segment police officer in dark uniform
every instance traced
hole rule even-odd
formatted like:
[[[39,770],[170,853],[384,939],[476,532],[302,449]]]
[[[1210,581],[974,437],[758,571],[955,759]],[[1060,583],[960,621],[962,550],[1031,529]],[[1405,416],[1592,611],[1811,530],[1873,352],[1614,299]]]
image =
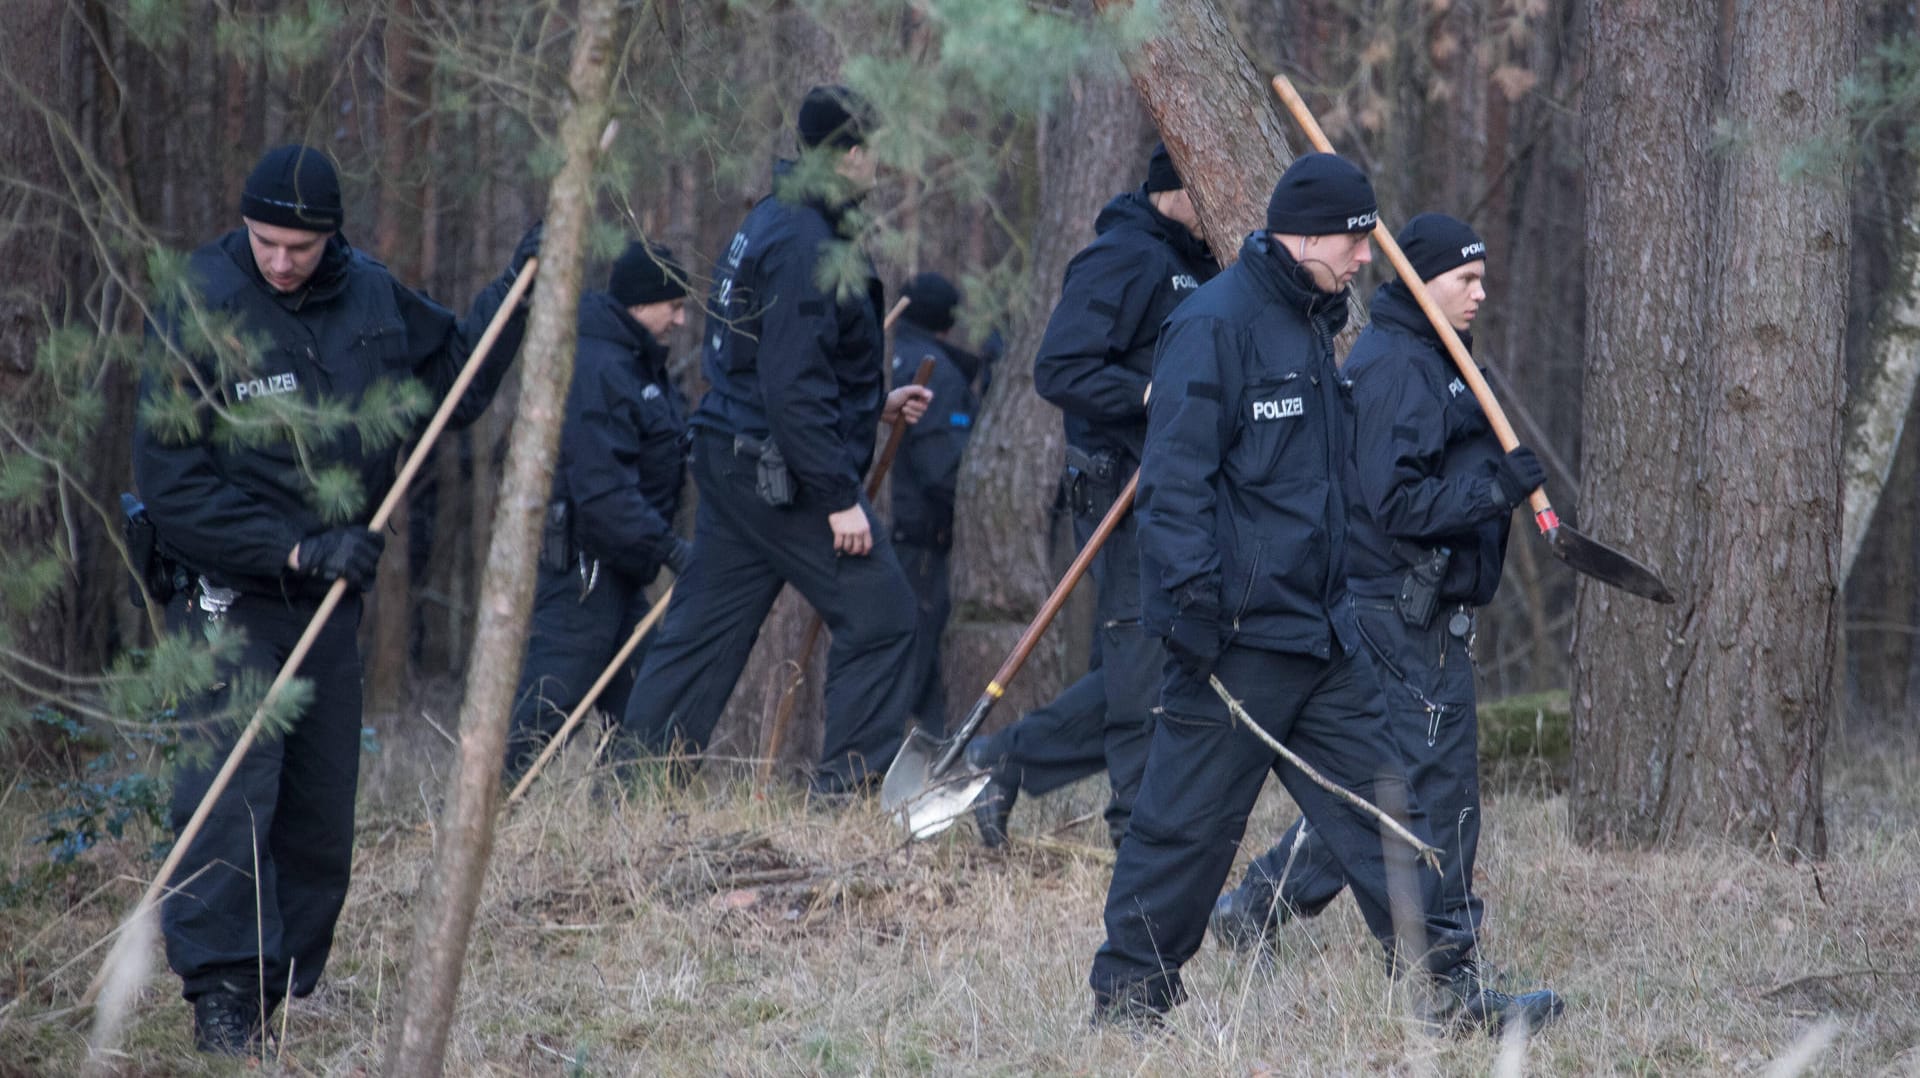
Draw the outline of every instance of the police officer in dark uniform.
[[[1072,258],[1035,362],[1035,388],[1065,413],[1068,481],[1079,539],[1084,544],[1138,466],[1147,426],[1146,393],[1161,325],[1170,313],[1219,269],[1200,234],[1198,216],[1164,145],[1156,146],[1141,188],[1112,198],[1095,220],[1096,240]],[[1140,780],[1152,726],[1151,710],[1165,656],[1159,640],[1141,626],[1137,514],[1129,513],[1108,539],[1095,560],[1098,660],[1088,674],[1048,706],[969,746],[969,760],[993,774],[976,811],[983,841],[992,846],[1004,841],[1007,816],[1021,788],[1040,793],[1107,768],[1113,793],[1105,817],[1114,843],[1124,834]]]
[[[1491,601],[1499,583],[1512,512],[1545,478],[1535,455],[1524,445],[1504,454],[1480,407],[1404,282],[1382,284],[1372,303],[1373,322],[1362,332],[1344,367],[1355,400],[1357,488],[1349,491],[1349,602],[1359,634],[1386,688],[1391,732],[1441,848],[1443,905],[1449,917],[1479,929],[1483,907],[1471,884],[1480,830],[1474,671],[1470,649],[1476,609]],[[1345,881],[1326,842],[1297,822],[1274,848],[1251,864],[1240,887],[1220,897],[1213,918],[1214,933],[1236,947],[1250,947],[1292,914],[1314,916],[1342,890]],[[1484,296],[1485,244],[1467,224],[1444,214],[1423,214],[1410,220],[1396,239],[1464,343]]]
[[[561,725],[650,608],[644,590],[663,566],[683,572],[692,548],[671,530],[684,482],[686,404],[669,377],[667,335],[685,323],[686,275],[667,248],[634,241],[613,265],[606,291],[584,294],[580,305],[575,362],[543,542],[532,627],[507,749],[508,776],[516,777]],[[623,717],[634,673],[646,651],[632,655],[601,698],[606,711]]]
[[[948,563],[953,538],[954,506],[960,466],[978,408],[973,386],[982,360],[947,342],[962,295],[943,275],[927,271],[912,278],[901,292],[908,303],[895,327],[892,366],[895,385],[910,384],[924,358],[933,358],[932,405],[922,420],[907,429],[891,474],[894,549],[918,600],[918,622],[911,674],[914,683],[912,712],[921,726],[937,737],[945,732],[946,695],[941,673],[941,641],[951,610]]]
[[[361,662],[355,639],[363,593],[373,582],[384,539],[364,526],[394,477],[400,438],[425,412],[392,408],[398,383],[415,380],[435,402],[449,390],[525,259],[537,252],[538,227],[524,238],[507,271],[480,292],[465,320],[396,281],[384,267],[347,244],[336,172],[322,151],[294,144],[267,152],[247,179],[239,207],[244,226],[193,252],[188,267],[199,302],[161,307],[153,331],[179,359],[144,378],[133,452],[135,477],[162,546],[194,583],[167,607],[172,632],[243,629],[246,645],[207,694],[179,702],[188,722],[225,712],[235,683],[263,685],[275,675],[335,579],[350,587],[299,670],[313,695],[283,735],[255,743],[189,848],[161,912],[167,957],[194,1009],[197,1047],[232,1055],[249,1051],[283,994],[308,995],[322,974],[349,879],[361,725]],[[171,806],[174,829],[184,827],[239,735],[235,724],[212,720],[196,733],[205,748],[177,773]],[[454,414],[455,425],[469,423],[485,409],[517,351],[525,316],[516,312]],[[395,422],[293,431],[282,417],[289,401],[297,409],[329,404],[386,412]],[[336,491],[342,475],[362,494],[346,506],[318,496],[320,478]],[[257,354],[238,354],[243,339],[263,342]]]
[[[640,673],[627,710],[626,725],[656,750],[704,748],[782,584],[791,584],[819,611],[832,635],[826,686],[826,730],[815,790],[830,793],[858,788],[883,773],[901,741],[914,684],[902,675],[912,659],[915,601],[885,530],[876,533],[863,487],[879,422],[920,417],[931,394],[911,385],[887,394],[881,318],[882,290],[865,255],[851,249],[855,204],[874,181],[875,163],[863,142],[871,122],[865,104],[842,86],[810,90],[798,114],[798,134],[806,152],[832,169],[802,170],[785,161],[775,167],[775,192],[753,207],[716,266],[704,339],[703,372],[711,386],[693,415],[692,471],[700,492],[692,556]],[[832,191],[804,190],[801,172],[829,172]],[[853,267],[853,277],[822,283],[823,266]]]
[[[1393,747],[1381,685],[1363,655],[1346,600],[1347,492],[1351,469],[1353,398],[1334,362],[1333,339],[1347,319],[1346,283],[1370,258],[1367,233],[1377,217],[1372,187],[1358,169],[1332,154],[1297,159],[1275,186],[1264,229],[1245,239],[1239,260],[1170,317],[1161,337],[1141,489],[1141,552],[1146,618],[1170,652],[1147,772],[1115,868],[1105,910],[1107,939],[1095,958],[1090,979],[1100,1020],[1153,1019],[1183,998],[1180,969],[1196,951],[1267,771],[1274,771],[1341,866],[1369,927],[1399,964],[1425,970],[1434,1020],[1496,1029],[1514,1017],[1535,1028],[1560,1010],[1559,998],[1543,991],[1515,999],[1481,982],[1472,959],[1473,935],[1441,910],[1437,873],[1418,868],[1396,838],[1389,855],[1376,820],[1304,778],[1233,718],[1208,681],[1216,674],[1270,734],[1334,782],[1370,801],[1408,804],[1407,826],[1425,840],[1426,819],[1405,796],[1404,767]],[[1416,887],[1422,939],[1396,941],[1388,894],[1387,857],[1403,862]]]

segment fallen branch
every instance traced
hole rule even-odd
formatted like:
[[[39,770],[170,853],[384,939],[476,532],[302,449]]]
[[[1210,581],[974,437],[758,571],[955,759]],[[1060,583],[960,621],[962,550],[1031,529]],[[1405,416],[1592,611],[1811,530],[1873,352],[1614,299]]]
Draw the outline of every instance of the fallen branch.
[[[1387,829],[1413,847],[1422,861],[1438,872],[1440,849],[1422,841],[1399,822],[1373,804],[1328,779],[1260,726],[1228,690],[1216,675],[1209,675],[1209,682],[1216,693],[1226,704],[1231,714],[1251,731],[1269,748],[1299,770],[1317,785],[1352,805],[1372,815]]]

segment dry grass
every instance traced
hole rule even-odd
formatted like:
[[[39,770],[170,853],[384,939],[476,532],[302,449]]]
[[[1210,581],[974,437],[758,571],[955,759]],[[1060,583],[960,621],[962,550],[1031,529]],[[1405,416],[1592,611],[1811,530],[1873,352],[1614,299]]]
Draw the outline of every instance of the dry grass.
[[[1158,1039],[1088,1029],[1086,977],[1111,860],[1099,821],[1073,823],[1099,805],[1094,784],[1021,808],[1013,853],[985,854],[965,829],[932,844],[905,847],[875,809],[825,811],[716,780],[699,789],[615,789],[577,773],[545,781],[502,829],[476,931],[449,1061],[449,1074],[1454,1074],[1494,1072],[1501,1046],[1481,1039],[1430,1039],[1406,1027],[1351,902],[1287,931],[1273,959],[1249,962],[1208,945],[1189,969],[1193,998]],[[1491,803],[1482,863],[1492,933],[1484,949],[1521,984],[1551,983],[1569,998],[1569,1019],[1526,1048],[1523,1072],[1542,1074],[1760,1074],[1797,1049],[1814,1057],[1807,1074],[1920,1075],[1920,751],[1836,751],[1830,782],[1834,856],[1819,867],[1781,865],[1730,849],[1601,854],[1568,841],[1564,799],[1539,790],[1507,790]],[[391,748],[368,767],[355,881],[322,991],[292,1007],[283,1057],[265,1068],[291,1074],[377,1073],[432,832],[427,802],[446,743],[426,729],[421,743]],[[40,982],[109,927],[150,867],[111,850],[61,894],[0,913],[0,950],[7,958],[0,1073],[76,1073],[84,1063],[84,1027],[58,1012],[85,985],[92,959]],[[175,982],[158,963],[127,1030],[121,1074],[202,1073]],[[21,844],[37,805],[17,790],[0,814],[0,839],[16,860],[41,855]],[[1292,807],[1270,787],[1250,835],[1276,836]]]

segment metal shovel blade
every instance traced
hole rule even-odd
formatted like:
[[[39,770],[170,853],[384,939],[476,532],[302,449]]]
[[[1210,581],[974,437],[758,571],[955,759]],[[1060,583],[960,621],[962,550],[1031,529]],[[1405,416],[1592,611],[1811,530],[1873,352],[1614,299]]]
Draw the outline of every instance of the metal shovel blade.
[[[1564,523],[1549,532],[1547,536],[1551,549],[1556,556],[1576,571],[1609,585],[1656,602],[1672,604],[1676,598],[1653,570],[1630,556],[1583,535]]]
[[[947,745],[917,728],[908,735],[883,780],[880,796],[883,810],[898,819],[912,840],[927,839],[947,829],[971,807],[991,777],[956,761],[944,774],[934,775],[934,769]]]

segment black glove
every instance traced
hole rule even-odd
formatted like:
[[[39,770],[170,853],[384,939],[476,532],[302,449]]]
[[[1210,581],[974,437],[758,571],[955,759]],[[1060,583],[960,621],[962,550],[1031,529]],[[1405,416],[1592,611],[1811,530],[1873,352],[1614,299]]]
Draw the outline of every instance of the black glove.
[[[539,254],[543,233],[543,222],[538,221],[524,234],[513,252],[509,265],[509,271],[516,277],[526,262]]]
[[[1522,444],[1509,451],[1496,465],[1492,483],[1492,497],[1495,504],[1509,511],[1527,501],[1532,492],[1542,486],[1546,477],[1545,471],[1533,451]]]
[[[1195,679],[1204,682],[1212,674],[1222,650],[1219,603],[1211,594],[1193,592],[1182,594],[1177,600],[1177,611],[1173,619],[1167,642],[1169,652],[1181,669]]]
[[[326,580],[344,579],[354,590],[365,591],[373,585],[384,544],[384,535],[359,527],[341,527],[311,535],[301,540],[297,548],[298,573],[304,576]]]
[[[673,573],[676,580],[684,576],[691,560],[693,548],[687,541],[676,537],[673,541],[673,546],[666,559],[666,565]]]

